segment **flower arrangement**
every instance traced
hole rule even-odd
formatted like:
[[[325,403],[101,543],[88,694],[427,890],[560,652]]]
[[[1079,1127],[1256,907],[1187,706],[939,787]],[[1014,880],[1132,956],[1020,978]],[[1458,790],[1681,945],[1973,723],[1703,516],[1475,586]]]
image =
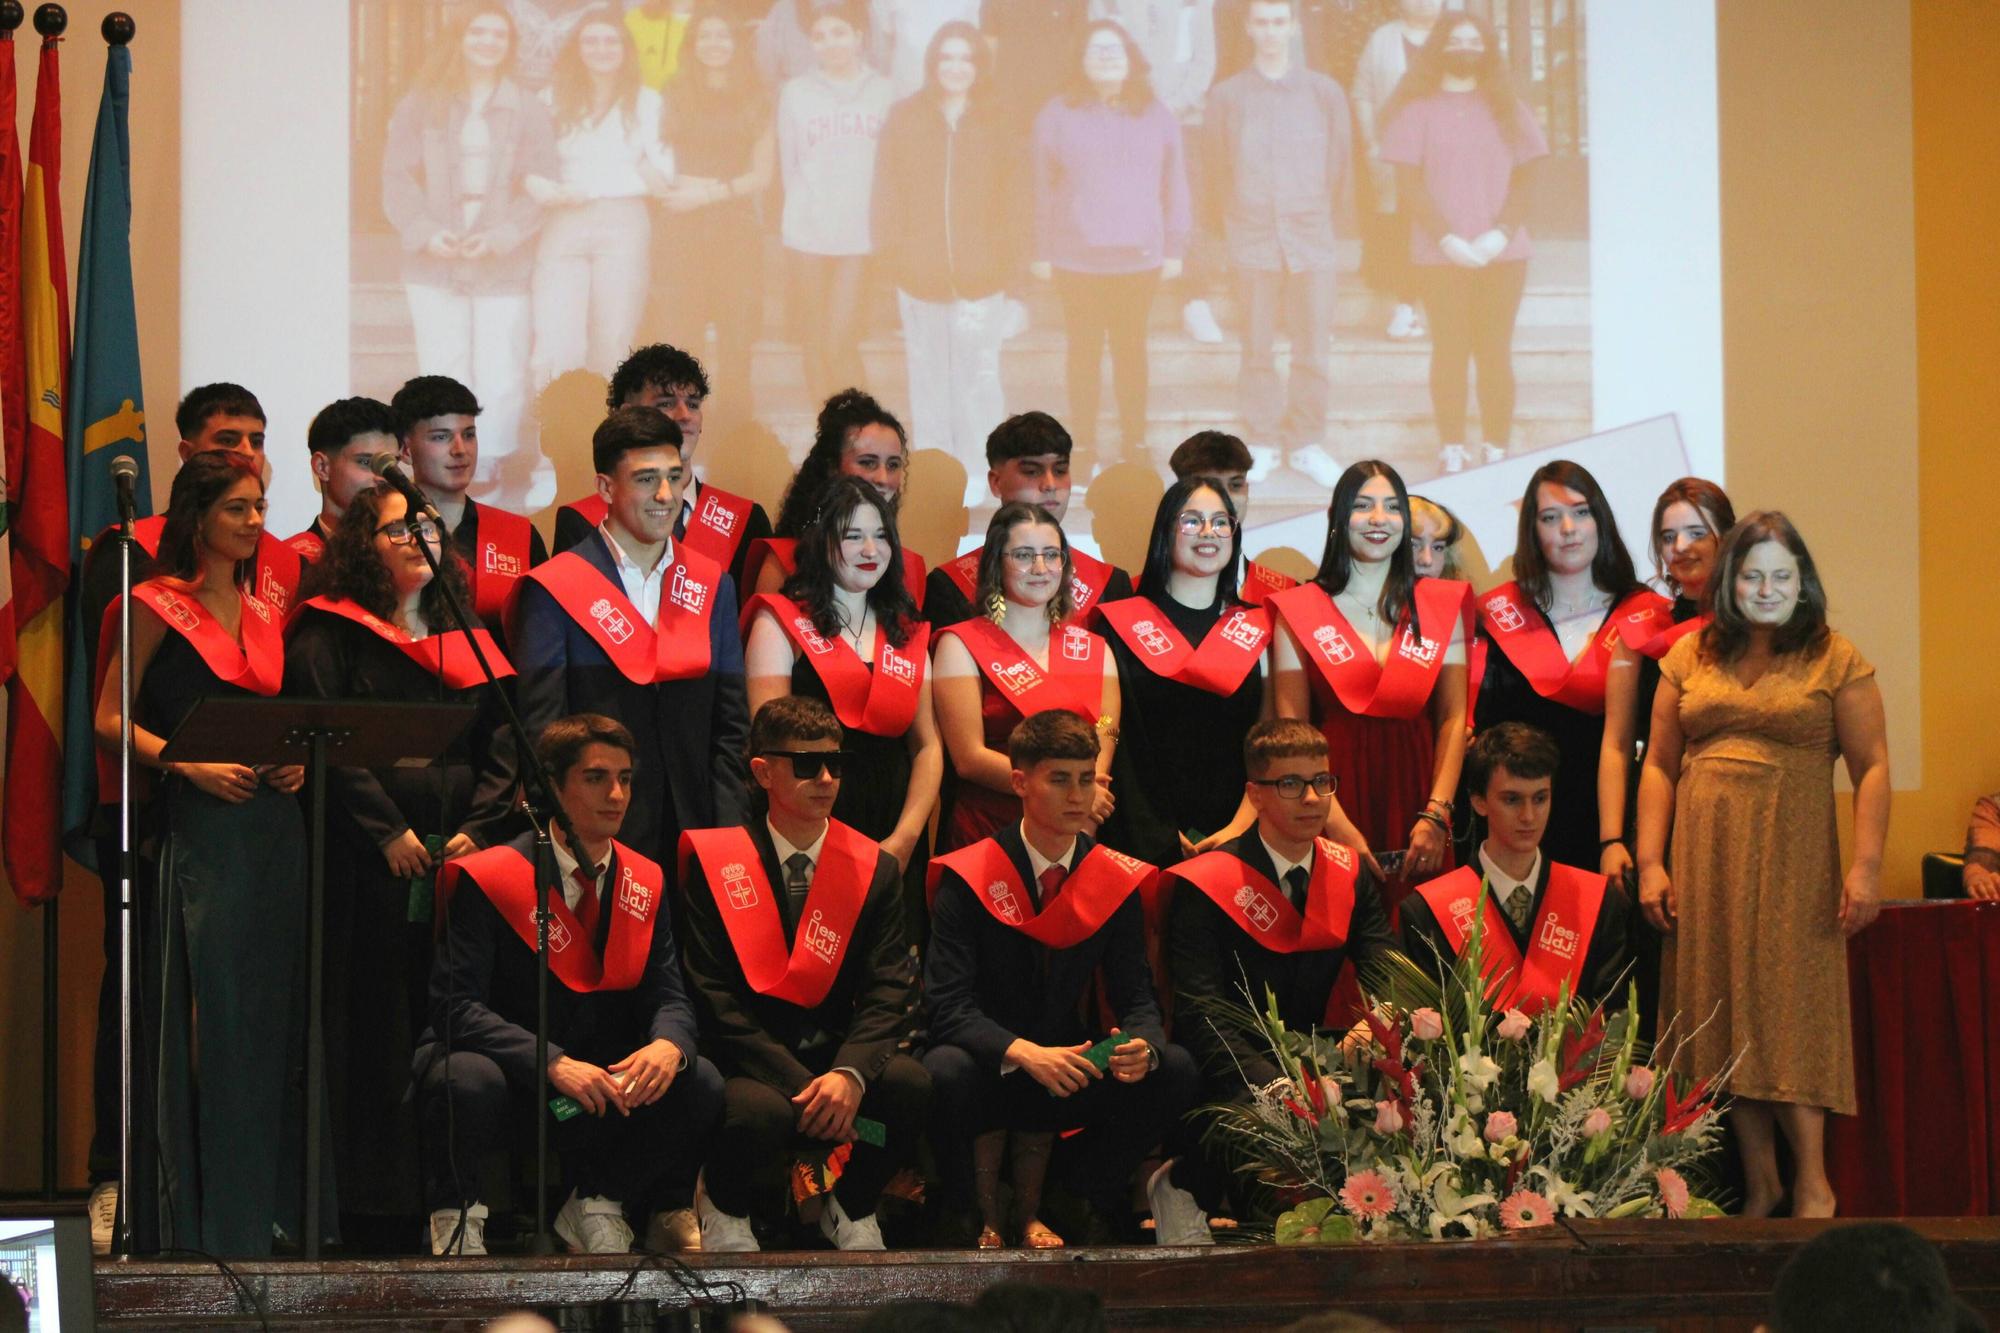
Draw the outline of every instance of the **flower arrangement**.
[[[1618,1015],[1580,1003],[1564,988],[1556,1004],[1537,1014],[1496,1006],[1507,978],[1482,981],[1483,943],[1477,926],[1460,959],[1431,976],[1402,955],[1391,955],[1363,973],[1370,1012],[1349,1035],[1288,1030],[1272,1000],[1248,1018],[1265,1035],[1282,1075],[1241,1102],[1210,1106],[1211,1128],[1247,1172],[1286,1205],[1275,1221],[1279,1244],[1488,1236],[1549,1226],[1560,1217],[1717,1217],[1722,1211],[1689,1185],[1718,1145],[1721,1108],[1707,1081],[1692,1085],[1649,1063],[1630,1016],[1637,997]]]

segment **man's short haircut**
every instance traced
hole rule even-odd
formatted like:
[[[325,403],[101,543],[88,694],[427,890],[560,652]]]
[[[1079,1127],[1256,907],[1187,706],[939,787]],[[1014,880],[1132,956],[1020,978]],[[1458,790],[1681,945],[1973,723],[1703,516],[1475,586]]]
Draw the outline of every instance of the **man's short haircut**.
[[[1560,764],[1560,751],[1554,739],[1544,730],[1524,723],[1509,721],[1490,726],[1475,736],[1467,749],[1464,765],[1464,775],[1469,793],[1483,797],[1494,774],[1503,767],[1516,778],[1531,780],[1554,777]]]
[[[1319,729],[1303,719],[1291,718],[1274,718],[1256,723],[1248,732],[1243,743],[1243,754],[1247,775],[1253,777],[1266,776],[1274,764],[1287,759],[1306,758],[1325,760],[1330,752],[1326,738]]]
[[[556,719],[543,728],[536,742],[536,755],[548,770],[554,783],[560,788],[588,746],[594,743],[621,749],[636,761],[638,747],[630,730],[613,718],[602,714],[580,713]]]
[[[1065,427],[1047,412],[1032,410],[1006,418],[990,432],[985,447],[986,460],[990,468],[997,468],[1006,462],[1022,458],[1053,454],[1067,460],[1073,451],[1073,439]]]
[[[390,406],[370,397],[350,397],[332,402],[315,415],[308,429],[307,445],[310,454],[337,454],[358,436],[374,433],[397,437],[396,418]]]
[[[681,386],[692,387],[702,398],[710,394],[710,385],[700,361],[691,354],[670,344],[662,342],[645,345],[632,351],[613,373],[607,387],[606,410],[614,411],[648,389],[666,390]]]
[[[1025,772],[1048,760],[1095,760],[1101,750],[1096,729],[1078,714],[1064,709],[1050,709],[1037,712],[1027,717],[1013,729],[1008,741],[1008,752],[1011,768]]]
[[[439,375],[421,375],[406,381],[391,399],[397,437],[404,438],[418,423],[438,417],[452,415],[478,416],[482,409],[470,388],[452,378]]]
[[[1170,468],[1178,480],[1196,476],[1214,476],[1237,472],[1246,473],[1252,469],[1253,459],[1245,442],[1236,435],[1221,430],[1203,430],[1190,436],[1174,449],[1169,461]]]
[[[683,436],[678,425],[657,408],[635,405],[614,409],[595,430],[592,440],[593,467],[598,474],[609,476],[614,474],[619,459],[632,450],[659,447],[682,448]]]
[[[1777,1333],[1843,1333],[1893,1329],[1903,1333],[1950,1333],[1957,1325],[1957,1304],[1943,1260],[1935,1246],[1906,1226],[1890,1222],[1870,1222],[1826,1230],[1798,1250],[1780,1270],[1773,1295],[1771,1327]]]
[[[788,695],[770,699],[759,707],[751,722],[747,746],[748,754],[753,757],[774,750],[791,749],[798,743],[831,740],[838,745],[844,740],[844,729],[827,703],[809,696]]]
[[[199,386],[188,391],[175,410],[175,423],[181,439],[191,441],[196,439],[213,416],[220,415],[250,417],[262,422],[268,421],[265,412],[255,395],[243,386],[228,382],[218,382]]]

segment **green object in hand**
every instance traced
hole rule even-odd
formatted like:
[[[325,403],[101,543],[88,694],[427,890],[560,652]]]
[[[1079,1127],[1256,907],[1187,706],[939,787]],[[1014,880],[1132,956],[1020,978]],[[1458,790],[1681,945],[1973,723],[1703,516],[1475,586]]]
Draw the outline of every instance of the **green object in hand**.
[[[548,1102],[552,1113],[559,1122],[568,1120],[581,1113],[583,1108],[577,1100],[567,1095],[559,1095]]]
[[[1108,1071],[1110,1060],[1115,1050],[1120,1046],[1134,1039],[1120,1034],[1114,1034],[1103,1039],[1084,1052],[1084,1057],[1101,1072]]]
[[[865,1117],[857,1116],[852,1124],[857,1141],[879,1148],[884,1147],[886,1138],[884,1125],[879,1121]]]
[[[441,834],[425,835],[423,840],[426,851],[432,861],[433,869],[409,878],[409,893],[406,919],[411,923],[429,923],[433,918],[436,866],[441,862],[445,841]]]

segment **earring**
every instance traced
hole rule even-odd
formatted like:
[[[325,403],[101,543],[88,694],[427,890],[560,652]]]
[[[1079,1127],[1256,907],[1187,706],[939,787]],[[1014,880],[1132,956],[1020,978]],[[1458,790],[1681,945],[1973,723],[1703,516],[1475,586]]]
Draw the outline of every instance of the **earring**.
[[[1067,598],[1058,595],[1045,604],[1045,613],[1049,622],[1052,627],[1060,627],[1066,619],[1062,604]]]
[[[996,588],[986,599],[985,610],[985,617],[996,625],[1004,623],[1007,604],[1004,591]]]

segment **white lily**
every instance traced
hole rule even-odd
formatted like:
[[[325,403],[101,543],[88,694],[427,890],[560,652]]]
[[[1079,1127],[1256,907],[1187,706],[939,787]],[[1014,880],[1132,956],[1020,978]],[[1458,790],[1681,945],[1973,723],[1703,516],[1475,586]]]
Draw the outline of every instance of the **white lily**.
[[[1577,1191],[1547,1166],[1537,1166],[1530,1169],[1529,1175],[1542,1181],[1542,1192],[1559,1213],[1573,1216],[1590,1217],[1595,1215],[1593,1191]]]
[[[1466,1083],[1475,1091],[1483,1092],[1500,1078],[1501,1070],[1499,1064],[1468,1042],[1466,1052],[1458,1058],[1458,1068]]]
[[[1534,1062],[1528,1071],[1526,1085],[1529,1092],[1543,1103],[1554,1105],[1560,1094],[1560,1080],[1553,1061],[1545,1057]]]

